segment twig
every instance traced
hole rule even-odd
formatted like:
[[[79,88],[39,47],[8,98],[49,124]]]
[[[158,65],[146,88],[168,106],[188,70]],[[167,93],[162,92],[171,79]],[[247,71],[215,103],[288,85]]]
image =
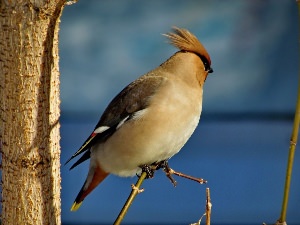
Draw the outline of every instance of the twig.
[[[189,224],[192,225],[200,225],[203,217],[207,214],[205,212],[200,218],[198,222],[197,223]]]
[[[189,224],[192,225],[200,225],[203,217],[206,216],[206,225],[210,225],[211,213],[212,204],[211,203],[210,192],[209,188],[206,188],[206,212],[202,215],[197,223]]]
[[[197,178],[189,175],[184,174],[180,172],[175,171],[171,168],[169,166],[167,161],[164,161],[156,167],[160,168],[164,168],[163,169],[166,174],[166,175],[170,180],[172,184],[176,187],[177,183],[175,179],[172,176],[172,174],[185,178],[195,181],[201,184],[206,183],[207,183],[207,181],[201,178]]]
[[[207,183],[207,181],[201,178],[197,178],[189,175],[184,174],[180,172],[174,171],[174,170],[170,168],[169,173],[170,174],[172,174],[185,178],[195,181],[201,184],[206,183]]]
[[[147,174],[146,172],[142,172],[142,173],[139,178],[136,184],[134,185],[132,185],[132,190],[126,202],[123,207],[114,223],[114,225],[118,225],[121,224],[122,221],[128,210],[137,194],[143,191],[143,189],[141,190],[139,189],[141,185],[145,178],[146,178]]]
[[[209,188],[206,188],[206,225],[210,225],[211,213],[211,209],[212,205],[211,203],[210,192]]]
[[[288,201],[290,187],[292,172],[293,165],[295,152],[298,134],[299,125],[300,119],[300,90],[298,96],[297,111],[294,120],[294,125],[290,144],[289,151],[286,174],[285,184],[284,193],[282,205],[281,215],[279,220],[277,222],[282,223],[286,221],[286,217]],[[299,85],[299,91],[300,89],[300,83]]]
[[[149,174],[149,166],[146,167],[141,170],[143,171],[135,185],[132,185],[132,190],[128,198],[118,216],[114,223],[114,225],[120,225],[133,201],[137,194],[143,192],[144,190],[139,188],[144,180],[147,176],[149,177],[148,172]],[[172,178],[172,174],[192,180],[197,182],[201,184],[206,183],[207,183],[207,181],[201,178],[197,178],[178,172],[175,171],[168,166],[168,162],[167,161],[163,161],[158,164],[152,165],[151,169],[152,171],[156,170],[160,168],[163,168],[168,178],[170,179],[174,186],[176,186],[176,181]],[[211,210],[210,196],[208,196],[207,199],[207,205],[209,202],[210,206],[206,206],[207,210]],[[207,194],[209,195],[209,188]],[[199,222],[199,224],[201,220],[203,216],[202,216]],[[210,213],[209,216],[210,218]]]
[[[277,222],[279,224],[286,223],[286,218],[288,202],[289,193],[291,180],[292,170],[295,152],[297,141],[299,127],[300,119],[300,72],[299,70],[298,90],[298,94],[296,107],[294,119],[293,129],[292,131],[290,144],[289,149],[289,153],[287,165],[286,175],[284,191],[281,213],[280,217]],[[300,19],[300,2],[299,0],[297,1],[298,7],[298,11],[299,21]]]

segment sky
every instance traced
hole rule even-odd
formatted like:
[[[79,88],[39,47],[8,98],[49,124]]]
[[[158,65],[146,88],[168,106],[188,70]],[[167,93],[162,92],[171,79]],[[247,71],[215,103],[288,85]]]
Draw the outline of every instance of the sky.
[[[196,35],[210,54],[214,73],[210,74],[205,83],[203,109],[200,123],[194,134],[181,152],[170,160],[172,168],[208,179],[212,197],[213,209],[212,219],[216,223],[274,223],[279,217],[282,198],[287,152],[292,125],[292,117],[296,101],[299,63],[297,7],[295,1],[273,0],[247,0],[173,1],[169,0],[163,1],[101,1],[91,0],[78,2],[65,8],[61,19],[60,38],[61,106],[62,113],[61,126],[62,164],[74,153],[94,128],[100,116],[111,99],[128,84],[141,75],[158,66],[177,51],[161,34],[169,32],[173,26],[186,28]],[[153,223],[188,224],[197,221],[203,213],[205,192],[206,187],[177,178],[179,184],[175,189],[159,170],[154,179],[145,181],[145,192],[139,196],[126,217],[124,223]],[[81,208],[75,213],[68,211],[85,179],[88,167],[88,162],[69,172],[68,166],[62,166],[62,222],[67,223],[80,223],[111,224],[114,220],[130,192],[130,184],[135,182],[137,178],[121,178],[111,175],[85,200]],[[298,151],[296,157],[288,215],[288,223],[300,223],[300,217],[297,211],[300,207],[300,182],[297,178],[300,174],[300,156]]]

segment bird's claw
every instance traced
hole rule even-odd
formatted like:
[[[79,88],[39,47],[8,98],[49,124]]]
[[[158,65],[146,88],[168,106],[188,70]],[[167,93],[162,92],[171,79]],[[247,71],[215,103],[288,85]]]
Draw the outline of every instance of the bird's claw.
[[[154,172],[156,169],[157,168],[150,165],[145,164],[145,165],[140,166],[142,170],[142,172],[146,172],[147,176],[146,175],[146,179],[153,178],[154,174]],[[137,174],[138,178],[139,177],[141,176]]]
[[[169,166],[168,162],[169,161],[165,160],[160,162],[157,165],[157,169],[158,169],[162,168],[166,174],[167,178],[169,178],[169,179],[175,188],[177,184],[177,182],[172,176],[171,170],[172,170]]]
[[[169,177],[169,179],[173,185],[175,188],[177,184],[177,181],[170,175],[173,174],[166,171],[165,172],[168,179]]]

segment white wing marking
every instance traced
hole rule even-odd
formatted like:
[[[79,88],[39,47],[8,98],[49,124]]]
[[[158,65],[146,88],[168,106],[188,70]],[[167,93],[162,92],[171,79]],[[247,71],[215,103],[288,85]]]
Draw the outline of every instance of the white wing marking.
[[[96,128],[93,133],[101,133],[105,131],[111,127],[105,126],[101,126],[97,128]]]

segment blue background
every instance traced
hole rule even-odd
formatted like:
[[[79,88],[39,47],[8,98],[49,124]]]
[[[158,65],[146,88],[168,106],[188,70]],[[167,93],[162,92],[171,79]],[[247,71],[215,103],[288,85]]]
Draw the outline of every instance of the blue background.
[[[132,1],[110,1],[83,0],[65,8],[61,20],[60,43],[61,99],[61,133],[62,165],[80,146],[93,129],[109,101],[124,87],[139,76],[159,65],[177,51],[174,47],[170,46],[161,34],[168,32],[173,25],[187,28],[199,38],[210,54],[214,71],[208,78],[205,83],[203,110],[199,126],[183,150],[169,161],[173,169],[208,180],[208,185],[203,185],[176,177],[178,184],[175,189],[162,171],[158,171],[153,179],[144,181],[145,192],[137,196],[123,223],[130,224],[188,224],[196,222],[205,211],[205,188],[210,187],[212,202],[212,224],[249,224],[274,223],[280,215],[288,151],[297,92],[299,62],[297,6],[295,0],[251,0],[169,1]],[[112,224],[128,196],[131,189],[130,185],[136,182],[137,178],[121,178],[111,175],[86,198],[78,212],[70,212],[70,208],[87,175],[88,162],[69,172],[68,166],[62,166],[62,220],[64,224]],[[300,224],[300,154],[298,149],[296,153],[287,218],[288,224]]]

